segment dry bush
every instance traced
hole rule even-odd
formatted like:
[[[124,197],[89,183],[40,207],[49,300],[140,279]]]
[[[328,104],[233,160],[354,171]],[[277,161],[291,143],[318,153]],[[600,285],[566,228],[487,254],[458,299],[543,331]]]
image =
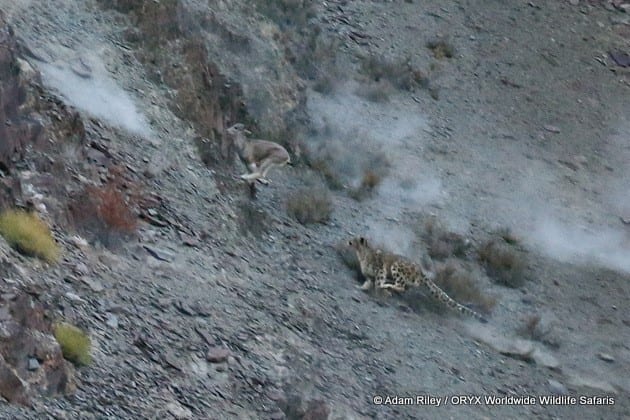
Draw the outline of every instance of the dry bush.
[[[480,309],[484,313],[489,314],[496,304],[496,298],[481,291],[478,286],[478,281],[470,269],[455,260],[451,259],[437,267],[434,280],[437,285],[455,300],[461,303],[468,304]]]
[[[349,196],[355,200],[360,201],[368,197],[372,196],[376,188],[382,180],[382,175],[372,170],[367,169],[363,174],[360,185],[358,187],[354,188],[349,191]]]
[[[319,25],[313,22],[312,18],[316,16],[316,2],[312,0],[280,0],[278,1],[259,1],[255,2],[257,10],[262,14],[277,24],[282,32],[279,41],[284,47],[285,56],[301,78],[312,81],[314,90],[324,94],[333,92],[336,82],[340,77],[337,65],[337,52],[339,48],[339,43],[337,39],[328,35]]]
[[[436,59],[448,58],[452,58],[455,54],[455,49],[453,45],[447,37],[436,37],[436,38],[429,40],[426,45],[432,52]]]
[[[546,317],[544,318],[537,314],[532,314],[522,319],[521,324],[517,329],[517,333],[523,337],[532,340],[538,341],[551,347],[558,348],[560,345],[560,338],[552,323]]]
[[[137,220],[136,216],[131,210],[124,195],[117,189],[115,185],[107,185],[100,188],[92,187],[88,188],[88,195],[96,202],[96,211],[99,218],[110,228],[125,233],[133,233],[137,227]]]
[[[43,259],[48,262],[53,263],[58,259],[60,251],[58,246],[54,239],[50,230],[46,224],[34,213],[30,213],[19,210],[6,210],[0,216],[0,233],[10,245],[20,252],[30,256],[35,256]]]
[[[501,284],[511,287],[518,287],[522,285],[525,279],[524,272],[526,264],[525,257],[521,251],[517,250],[514,246],[509,244],[502,239],[492,238],[485,242],[478,251],[479,257],[485,267],[487,274]]]
[[[320,93],[324,94],[328,94],[333,92],[336,85],[337,79],[331,75],[327,74],[321,74],[321,76],[317,77],[313,85],[313,90]]]
[[[341,190],[344,185],[341,176],[331,164],[334,158],[327,156],[329,152],[325,152],[325,155],[313,158],[311,155],[306,155],[306,160],[309,167],[315,171],[321,174],[329,188],[333,190]]]
[[[120,186],[113,182],[100,187],[88,186],[78,195],[73,198],[68,207],[70,219],[75,226],[86,233],[94,239],[99,241],[105,246],[113,246],[123,238],[136,232],[137,226],[137,217],[131,206],[130,199],[119,190]]]
[[[465,257],[466,253],[470,246],[470,241],[458,233],[448,231],[434,218],[428,218],[424,224],[424,232],[422,236],[427,245],[428,252],[430,257],[437,260],[443,260],[450,257]]]
[[[391,83],[387,80],[382,79],[378,81],[372,81],[366,84],[361,84],[357,89],[355,93],[359,96],[364,98],[371,102],[380,103],[384,103],[390,101],[390,96],[393,91],[393,87]]]
[[[422,71],[413,67],[409,58],[397,61],[378,55],[370,55],[363,60],[361,65],[362,73],[370,78],[373,82],[379,82],[382,80],[388,80],[392,85],[401,90],[412,91],[416,88],[427,88],[429,85],[429,77]]]
[[[265,16],[277,24],[281,29],[286,30],[287,28],[296,27],[300,28],[308,26],[308,21],[315,16],[315,0],[278,0],[272,1],[258,0],[253,2],[257,12]]]
[[[91,361],[91,356],[90,352],[91,348],[91,341],[88,335],[76,326],[66,323],[58,323],[53,327],[53,331],[55,338],[61,347],[64,358],[78,365],[88,365]]]
[[[495,235],[499,237],[505,241],[507,243],[511,245],[518,245],[520,242],[520,240],[513,232],[509,227],[505,227],[498,229],[495,233]]]
[[[314,223],[320,223],[329,220],[332,210],[332,202],[329,194],[327,190],[320,188],[303,188],[292,194],[287,201],[287,213],[298,221],[303,224]]]

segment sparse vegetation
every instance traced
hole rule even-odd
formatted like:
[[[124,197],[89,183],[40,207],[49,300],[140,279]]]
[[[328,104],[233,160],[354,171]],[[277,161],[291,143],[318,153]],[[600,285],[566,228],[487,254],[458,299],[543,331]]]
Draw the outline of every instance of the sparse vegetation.
[[[380,103],[388,102],[393,89],[391,82],[380,79],[382,80],[371,82],[364,84],[360,85],[356,92],[359,96],[363,97],[371,102]]]
[[[460,234],[446,230],[435,218],[429,218],[425,221],[423,236],[427,246],[428,252],[430,257],[437,260],[443,260],[450,257],[464,257],[470,246],[470,242]]]
[[[382,179],[381,175],[374,171],[367,169],[363,174],[360,185],[356,188],[352,189],[349,193],[350,197],[354,198],[354,199],[359,201],[371,196],[376,188],[380,183]]]
[[[496,298],[483,293],[478,286],[472,271],[464,266],[459,262],[453,259],[449,259],[438,267],[436,271],[435,283],[454,299],[463,303],[467,303],[479,308],[483,312],[488,313],[492,310],[496,303]]]
[[[69,206],[69,214],[71,219],[77,227],[91,234],[96,239],[106,246],[114,245],[120,238],[135,233],[137,226],[137,218],[127,197],[119,190],[120,186],[119,182],[112,182],[102,187],[89,186],[81,193],[72,200]]]
[[[49,228],[35,213],[31,213],[19,210],[6,210],[0,216],[0,233],[10,245],[20,252],[30,256],[35,256],[43,259],[48,262],[53,263],[59,258],[59,248],[53,237]]]
[[[437,59],[448,58],[452,58],[455,54],[455,49],[453,45],[447,37],[436,37],[436,38],[429,40],[426,45],[433,53],[434,57]]]
[[[520,241],[518,237],[514,234],[510,228],[506,227],[499,229],[496,233],[497,236],[501,238],[507,243],[511,245],[518,245]]]
[[[525,259],[521,252],[501,238],[492,238],[484,243],[480,248],[478,252],[480,259],[483,263],[489,276],[500,283],[509,287],[518,287],[523,284],[524,280]]]
[[[409,91],[413,91],[416,87],[423,88],[427,88],[429,84],[429,78],[424,72],[412,66],[410,58],[406,58],[402,60],[394,60],[378,55],[370,55],[362,61],[362,73],[374,82],[379,82],[383,80],[389,81],[396,88]]]
[[[293,27],[303,27],[307,26],[308,20],[315,16],[315,2],[312,0],[288,0],[264,1],[253,1],[257,11],[277,24],[281,29],[285,29]]]
[[[287,202],[287,213],[298,221],[303,224],[316,223],[320,223],[328,220],[332,212],[332,202],[327,190],[321,188],[315,189],[305,188],[299,190],[290,196]]]
[[[91,361],[91,341],[88,335],[78,327],[64,322],[56,324],[53,328],[53,333],[62,350],[64,358],[78,365],[88,365]]]
[[[541,317],[539,314],[532,314],[522,319],[521,323],[516,332],[523,337],[532,340],[538,341],[551,347],[556,348],[560,346],[560,338],[554,333],[554,329],[552,325]]]
[[[99,188],[90,188],[88,191],[89,195],[96,201],[96,209],[98,217],[108,226],[113,229],[121,232],[130,233],[135,231],[137,226],[137,219],[135,215],[131,210],[123,194],[117,189],[115,185],[109,185]]]
[[[307,162],[310,167],[315,171],[321,174],[326,182],[329,188],[333,190],[341,190],[343,187],[343,183],[341,179],[341,175],[337,173],[331,165],[332,156],[327,157],[326,155],[322,156],[314,158],[314,159],[307,155]],[[324,153],[328,156],[328,151]]]

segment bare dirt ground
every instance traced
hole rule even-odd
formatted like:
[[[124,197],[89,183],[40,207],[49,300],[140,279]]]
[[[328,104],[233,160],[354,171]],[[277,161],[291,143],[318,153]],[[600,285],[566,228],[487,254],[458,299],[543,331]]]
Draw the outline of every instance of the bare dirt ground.
[[[305,146],[334,150],[334,166],[345,171],[350,185],[358,181],[366,155],[384,155],[392,165],[373,195],[358,202],[339,189],[331,192],[334,210],[328,223],[303,226],[286,215],[286,197],[305,185],[325,185],[305,164],[271,173],[272,185],[259,188],[258,200],[251,203],[243,187],[224,192],[220,179],[242,173],[238,166],[229,175],[203,165],[195,147],[196,127],[171,109],[176,92],[159,80],[122,40],[131,17],[93,2],[59,1],[0,1],[17,35],[33,54],[27,60],[41,72],[45,87],[81,112],[92,136],[104,141],[115,156],[138,173],[149,173],[144,186],[163,200],[160,210],[180,228],[141,225],[138,238],[111,250],[94,244],[80,250],[71,244],[68,233],[55,229],[65,248],[64,262],[54,269],[32,263],[1,245],[18,270],[9,280],[44,286],[59,314],[76,320],[89,330],[94,343],[94,363],[77,371],[79,387],[74,397],[36,400],[30,409],[2,404],[1,418],[342,418],[628,418],[630,414],[630,315],[628,311],[630,227],[621,220],[630,217],[628,190],[630,151],[630,78],[627,69],[616,65],[608,51],[629,50],[630,17],[602,2],[396,1],[325,2],[317,5],[314,20],[340,44],[334,87],[327,94],[306,88],[306,108],[313,130],[303,138]],[[361,234],[415,260],[426,254],[427,244],[417,232],[425,216],[434,215],[448,230],[464,236],[475,250],[498,228],[510,228],[525,250],[524,284],[510,288],[493,281],[470,252],[464,259],[483,293],[497,298],[486,325],[477,324],[434,307],[422,292],[388,299],[359,291],[355,273],[345,265],[334,247],[354,234]],[[392,89],[385,100],[366,99],[366,82],[359,77],[362,59],[370,53],[409,60],[428,75],[429,88],[408,92]],[[578,397],[613,397],[613,405],[456,404],[459,395],[524,397],[561,394]],[[240,2],[189,2],[187,8],[210,13],[237,26],[259,18]],[[237,76],[249,62],[245,51],[227,49],[220,67],[253,95],[253,75]],[[446,396],[441,406],[373,404],[376,396]],[[436,58],[426,42],[447,36],[453,57]],[[253,74],[277,74],[257,54],[250,67]],[[525,337],[518,330],[534,316],[541,317],[535,334]],[[89,65],[89,77],[80,76],[81,60]],[[91,281],[68,281],[76,271]],[[260,33],[274,32],[272,24],[260,24]]]

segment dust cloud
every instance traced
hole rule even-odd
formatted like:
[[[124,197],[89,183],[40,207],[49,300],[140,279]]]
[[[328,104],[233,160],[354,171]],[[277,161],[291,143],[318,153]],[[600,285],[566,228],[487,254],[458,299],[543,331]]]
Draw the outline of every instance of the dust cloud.
[[[375,170],[373,163],[390,162],[377,191],[377,198],[370,201],[381,213],[370,218],[367,235],[372,241],[393,251],[408,256],[421,247],[416,246],[417,238],[408,226],[403,226],[399,221],[406,212],[426,212],[428,206],[438,205],[441,222],[458,231],[467,231],[472,218],[480,218],[476,211],[483,211],[490,224],[497,223],[516,232],[530,248],[557,260],[579,264],[594,264],[630,273],[630,227],[621,225],[617,216],[618,227],[610,223],[614,214],[624,214],[630,219],[630,197],[627,193],[629,174],[617,174],[598,183],[601,189],[609,189],[590,196],[580,187],[568,186],[560,169],[551,167],[543,161],[513,162],[512,172],[519,173],[520,180],[479,203],[468,203],[466,215],[454,215],[453,210],[462,206],[453,200],[471,200],[458,195],[458,186],[445,184],[436,171],[424,157],[423,149],[430,140],[426,116],[388,104],[375,104],[355,95],[352,87],[345,87],[332,96],[309,95],[309,111],[315,122],[315,130],[319,135],[313,137],[316,152],[328,158],[347,186],[356,188],[360,184],[362,173],[367,169]],[[609,154],[630,162],[630,146],[625,141],[630,129],[626,129],[610,141]],[[482,171],[485,167],[484,162],[475,165]],[[600,195],[608,198],[603,202],[597,202]]]
[[[89,62],[93,71],[90,77],[82,77],[74,73],[68,66],[56,65],[44,63],[38,63],[44,83],[56,90],[72,105],[85,112],[132,133],[147,138],[151,136],[149,125],[144,116],[137,109],[129,94],[120,87],[115,80],[108,76],[101,63],[94,59]]]

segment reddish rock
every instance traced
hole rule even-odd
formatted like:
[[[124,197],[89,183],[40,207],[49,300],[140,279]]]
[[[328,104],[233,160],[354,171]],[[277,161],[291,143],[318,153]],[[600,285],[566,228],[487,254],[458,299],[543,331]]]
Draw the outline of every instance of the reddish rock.
[[[0,320],[0,394],[10,402],[29,406],[33,395],[51,396],[72,394],[76,388],[73,365],[64,359],[60,346],[52,335],[51,323],[47,317],[44,308],[30,296],[24,293],[19,293],[8,301],[0,301],[0,307],[4,315]],[[33,363],[28,362],[35,358],[39,366],[33,370]]]

